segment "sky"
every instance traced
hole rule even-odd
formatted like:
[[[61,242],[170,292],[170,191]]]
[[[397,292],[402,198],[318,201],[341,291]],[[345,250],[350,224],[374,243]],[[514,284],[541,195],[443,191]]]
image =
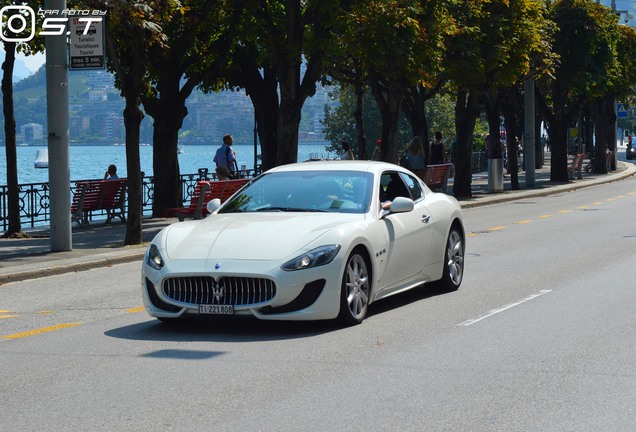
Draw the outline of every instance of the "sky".
[[[37,54],[29,56],[25,56],[21,54],[17,54],[16,58],[18,58],[23,61],[26,66],[31,72],[35,72],[44,64],[45,60],[45,54]]]

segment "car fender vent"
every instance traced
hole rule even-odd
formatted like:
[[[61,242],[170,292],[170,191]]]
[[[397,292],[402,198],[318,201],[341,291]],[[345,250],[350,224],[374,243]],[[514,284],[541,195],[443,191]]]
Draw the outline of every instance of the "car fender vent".
[[[276,314],[287,313],[301,310],[310,306],[318,299],[324,288],[326,283],[326,279],[319,279],[305,285],[303,289],[297,297],[288,304],[278,307],[272,307],[268,306],[260,309],[260,312],[267,315]]]
[[[146,288],[150,301],[156,308],[172,312],[179,312],[182,308],[166,303],[160,299],[156,291],[153,283],[146,277]]]

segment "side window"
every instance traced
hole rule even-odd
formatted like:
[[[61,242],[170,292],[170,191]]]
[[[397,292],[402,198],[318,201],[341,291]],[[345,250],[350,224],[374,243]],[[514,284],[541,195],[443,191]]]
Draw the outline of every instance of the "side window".
[[[408,189],[399,173],[395,172],[386,172],[382,174],[381,181],[381,201],[382,199],[382,189],[384,189],[385,200],[391,201],[398,197],[402,197],[411,198],[411,196]]]
[[[410,175],[402,173],[400,175],[405,184],[409,191],[412,199],[416,201],[423,197],[423,192],[421,188],[418,180]]]

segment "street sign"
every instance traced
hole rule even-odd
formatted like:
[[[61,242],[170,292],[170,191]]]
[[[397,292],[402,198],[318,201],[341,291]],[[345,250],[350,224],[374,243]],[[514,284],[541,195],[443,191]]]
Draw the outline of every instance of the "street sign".
[[[105,65],[104,22],[104,18],[96,18],[88,19],[85,17],[73,17],[68,21],[69,31],[69,40],[70,70],[104,69]]]
[[[627,114],[628,114],[624,104],[622,103],[617,103],[617,117],[620,118],[627,118]]]

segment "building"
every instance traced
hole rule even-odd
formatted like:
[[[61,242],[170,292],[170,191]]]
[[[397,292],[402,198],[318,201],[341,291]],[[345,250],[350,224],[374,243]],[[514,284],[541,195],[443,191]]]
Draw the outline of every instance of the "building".
[[[22,138],[21,141],[28,144],[29,143],[42,140],[44,136],[43,133],[43,127],[41,124],[33,123],[28,123],[20,127],[20,134]]]

